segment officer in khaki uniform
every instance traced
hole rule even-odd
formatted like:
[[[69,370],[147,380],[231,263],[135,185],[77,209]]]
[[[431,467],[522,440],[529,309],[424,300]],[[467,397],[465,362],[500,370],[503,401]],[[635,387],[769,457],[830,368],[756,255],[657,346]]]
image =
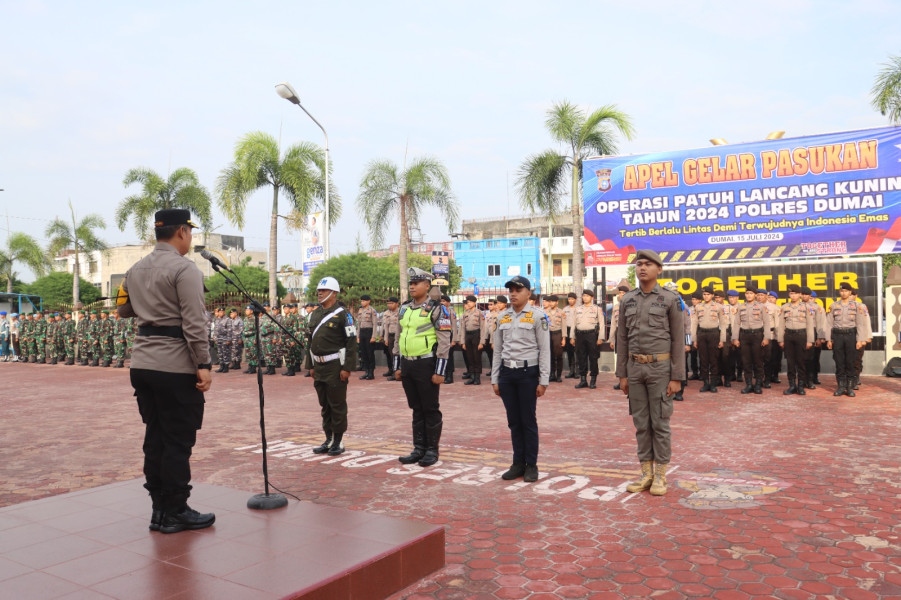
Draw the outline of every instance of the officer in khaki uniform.
[[[807,353],[807,382],[806,389],[815,389],[813,384],[820,384],[818,376],[820,369],[820,358],[822,347],[825,343],[826,313],[823,307],[815,300],[816,294],[807,286],[801,286],[802,302],[806,302],[815,318],[816,341],[813,348]]]
[[[714,301],[719,304],[724,313],[727,322],[726,329],[726,339],[722,348],[719,348],[717,353],[718,367],[720,375],[717,380],[717,384],[727,388],[731,388],[730,375],[731,369],[729,365],[730,358],[731,336],[731,330],[732,312],[731,307],[726,301],[727,295],[724,290],[718,289],[714,291]]]
[[[666,470],[671,457],[670,418],[673,412],[673,395],[680,390],[680,382],[685,379],[685,349],[683,305],[677,293],[666,290],[656,282],[663,268],[659,254],[650,250],[638,250],[635,262],[638,287],[626,293],[621,302],[616,342],[617,362],[616,374],[619,378],[622,391],[629,398],[629,410],[635,427],[639,461],[641,466],[641,479],[628,485],[626,490],[632,493],[649,490],[652,495],[664,495],[666,491]]]
[[[594,291],[584,288],[582,295],[582,304],[574,308],[573,316],[573,336],[571,340],[576,349],[580,375],[580,382],[574,386],[576,389],[585,388],[595,389],[598,372],[599,347],[605,338],[605,325],[603,311],[594,302]],[[586,377],[590,373],[590,383],[586,382]]]
[[[566,344],[564,348],[567,357],[569,368],[569,373],[564,377],[573,379],[578,377],[576,370],[577,370],[575,354],[575,344],[574,339],[575,335],[574,326],[574,319],[577,297],[574,292],[569,292],[567,296],[567,304],[563,309],[565,315],[564,328],[564,336]]]
[[[480,376],[482,372],[482,357],[481,353],[484,347],[484,339],[486,335],[486,322],[482,312],[478,309],[476,296],[470,295],[466,297],[464,305],[466,309],[458,320],[458,337],[461,341],[463,349],[468,359],[470,377],[464,385],[480,385]]]
[[[351,372],[355,369],[357,358],[357,334],[353,319],[343,306],[337,305],[337,295],[340,291],[339,283],[333,277],[326,277],[318,282],[317,291],[319,306],[311,314],[307,324],[308,348],[305,359],[305,368],[310,369],[321,410],[322,427],[327,439],[312,451],[317,454],[327,453],[333,457],[344,453],[343,436],[347,429],[347,388]]]
[[[727,319],[722,306],[714,301],[714,290],[707,285],[702,291],[703,301],[696,306],[692,318],[692,339],[698,351],[701,377],[704,383],[699,391],[717,393],[717,381],[719,377],[719,349],[725,345],[726,339]]]
[[[801,302],[801,291],[800,286],[791,283],[788,287],[790,301],[782,305],[777,321],[776,330],[776,340],[783,349],[787,362],[788,387],[782,394],[787,395],[795,394],[806,395],[804,384],[807,378],[806,369],[806,352],[811,348],[816,339],[815,328],[815,317],[811,312],[807,304]]]
[[[378,314],[371,305],[371,296],[363,294],[360,298],[361,306],[357,312],[357,321],[358,331],[357,340],[361,354],[363,364],[361,366],[365,374],[359,377],[360,380],[374,380],[374,350],[373,346],[378,320]]]
[[[614,361],[615,359],[615,349],[616,331],[618,323],[618,319],[620,303],[625,293],[629,291],[629,287],[625,285],[619,285],[617,288],[617,303],[613,306],[610,324],[610,330],[607,340],[611,349],[614,350]],[[620,385],[618,381],[612,388],[619,391]]]
[[[764,304],[760,303],[757,299],[758,295],[755,290],[745,290],[745,304],[737,305],[735,313],[732,320],[733,344],[740,352],[743,364],[743,373],[746,386],[741,390],[742,394],[752,393],[757,394],[762,394],[761,388],[764,378],[764,349],[770,344],[772,333],[772,319]]]
[[[393,350],[398,328],[398,309],[399,305],[397,297],[388,297],[386,304],[386,310],[382,312],[380,326],[381,337],[387,362],[387,370],[382,376],[393,378],[394,374],[392,369],[393,361]]]
[[[530,281],[525,277],[515,276],[505,284],[510,293],[511,307],[498,314],[497,328],[495,334],[495,358],[492,364],[491,381],[495,395],[502,398],[510,431],[513,450],[513,459],[510,469],[501,476],[505,480],[512,480],[522,476],[525,482],[535,482],[538,478],[537,460],[539,447],[538,425],[536,413],[537,399],[544,395],[548,384],[551,367],[549,326],[547,317],[543,311],[529,304]]]
[[[782,367],[783,351],[778,343],[774,343],[769,346],[770,351],[765,368],[768,375],[768,382],[777,384],[781,383],[779,376]],[[767,309],[770,313],[774,325],[773,338],[775,341],[775,327],[778,320],[780,309],[778,302],[778,293],[775,291],[768,291],[765,298]],[[769,383],[763,387],[770,388]]]
[[[549,323],[551,363],[549,382],[562,382],[563,358],[563,352],[565,343],[563,339],[563,330],[565,322],[565,314],[563,310],[559,308],[559,299],[557,295],[552,295],[544,297],[544,311],[548,318]]]
[[[865,345],[859,346],[855,356],[854,365],[854,376],[851,383],[851,388],[858,391],[860,384],[860,376],[863,366],[863,360],[865,353]],[[860,303],[862,309],[864,313],[866,327],[865,344],[872,343],[872,329],[868,309],[864,303],[859,299],[857,289],[851,289],[851,300]]]
[[[851,300],[852,285],[844,281],[840,286],[840,300],[831,304],[826,316],[827,323],[826,332],[827,347],[832,350],[836,367],[837,388],[833,395],[837,396],[846,395],[852,397],[857,396],[853,390],[854,367],[853,363],[857,351],[866,345],[868,317],[862,304]]]

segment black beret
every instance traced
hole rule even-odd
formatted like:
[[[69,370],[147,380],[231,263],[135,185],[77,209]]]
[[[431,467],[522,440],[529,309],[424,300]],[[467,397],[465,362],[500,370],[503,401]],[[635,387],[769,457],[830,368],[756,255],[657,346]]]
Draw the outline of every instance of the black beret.
[[[499,302],[505,304],[509,304],[508,298],[503,295],[501,295],[497,297],[496,302]]]
[[[193,228],[199,227],[196,223],[192,222],[190,218],[190,211],[185,209],[165,209],[156,212],[154,216],[154,226],[158,228],[161,227],[183,225],[188,225]]]
[[[595,294],[592,290],[588,289],[583,289],[582,294],[583,295],[589,295],[594,298]]]
[[[360,300],[363,301],[363,300],[367,301],[371,301],[371,296],[367,294],[365,294],[360,296]]]
[[[702,293],[701,291],[694,291],[696,292],[692,293],[691,297],[697,299],[701,299],[703,298]]]
[[[399,301],[397,297],[391,296],[392,297],[388,297],[387,302],[397,303]]]
[[[627,292],[631,290],[630,289],[627,285],[619,285],[617,288],[618,292],[619,291]]]
[[[443,294],[442,296],[441,294],[440,300],[444,301],[449,302],[451,301],[449,296],[445,294]]]
[[[567,296],[568,298],[572,298],[576,299],[577,297],[577,295],[573,292],[569,292]]]
[[[791,293],[800,293],[801,289],[799,285],[795,284],[789,284],[787,287],[787,291]]]
[[[725,299],[726,295],[725,291],[719,289],[714,291],[714,295],[717,297],[721,297]]]
[[[554,294],[555,295],[546,296],[545,299],[552,302],[559,302],[559,298],[558,296]]]
[[[801,293],[807,295],[811,295],[812,291],[808,286],[803,286],[799,289]]]
[[[708,293],[712,294],[715,292],[714,291],[711,286],[704,286],[701,291],[703,293]]]
[[[478,300],[476,296],[474,295],[468,295],[467,297],[466,295],[465,301],[470,302],[478,302]]]
[[[530,300],[534,301],[538,301],[539,299],[538,295],[533,293],[533,294],[530,295]]]

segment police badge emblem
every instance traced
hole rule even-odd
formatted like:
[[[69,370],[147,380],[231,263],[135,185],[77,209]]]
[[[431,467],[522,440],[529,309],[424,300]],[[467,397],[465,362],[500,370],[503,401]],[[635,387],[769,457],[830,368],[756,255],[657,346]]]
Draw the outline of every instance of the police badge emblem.
[[[600,169],[595,172],[598,179],[598,191],[603,192],[610,190],[612,186],[611,181],[612,169]]]

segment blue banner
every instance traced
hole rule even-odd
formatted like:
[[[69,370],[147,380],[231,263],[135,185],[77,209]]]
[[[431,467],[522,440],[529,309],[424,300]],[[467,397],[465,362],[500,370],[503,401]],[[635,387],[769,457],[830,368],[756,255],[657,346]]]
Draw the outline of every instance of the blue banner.
[[[630,263],[637,249],[655,249],[666,263],[675,263],[859,254],[881,254],[901,251],[901,127],[882,128],[662,153],[587,159],[583,164],[583,190],[586,266]]]

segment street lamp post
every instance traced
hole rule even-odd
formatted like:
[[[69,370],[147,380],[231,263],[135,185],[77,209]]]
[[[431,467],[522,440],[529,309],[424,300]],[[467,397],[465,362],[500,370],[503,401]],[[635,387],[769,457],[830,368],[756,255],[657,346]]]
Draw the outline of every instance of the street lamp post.
[[[329,231],[330,227],[329,214],[329,155],[328,138],[327,133],[323,126],[303,107],[300,100],[292,86],[286,81],[275,86],[276,91],[279,96],[299,106],[314,122],[322,131],[325,137],[325,190],[324,213],[325,226],[324,229],[324,260],[328,259],[330,254],[329,249]]]

